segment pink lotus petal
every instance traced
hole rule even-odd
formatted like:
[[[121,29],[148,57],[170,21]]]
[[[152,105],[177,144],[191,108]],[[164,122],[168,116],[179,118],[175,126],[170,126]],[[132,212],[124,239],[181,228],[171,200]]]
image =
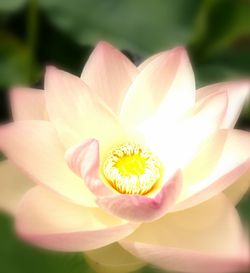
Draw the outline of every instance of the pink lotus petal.
[[[10,94],[12,112],[14,120],[18,121],[19,120],[45,120],[47,119],[46,114],[45,99],[43,90],[34,89],[30,88],[13,88]]]
[[[45,80],[46,100],[49,117],[55,126],[60,139],[66,148],[68,148],[82,141],[81,139],[96,138],[104,144],[116,139],[121,131],[119,122],[109,108],[87,87],[81,79],[68,73],[64,72],[50,66],[47,71]],[[103,124],[106,126],[99,126]]]
[[[202,158],[198,157],[196,163],[189,165],[189,172],[184,170],[183,174],[184,184],[183,191],[180,195],[175,210],[184,209],[193,206],[205,201],[221,192],[231,185],[235,182],[250,169],[250,133],[248,132],[237,130],[230,130],[228,133],[224,146],[219,154],[219,158],[216,162],[215,166],[203,177],[197,176],[197,172],[206,172],[206,168],[211,165],[210,159],[213,162],[213,154],[219,149],[216,146],[212,148],[204,154]],[[197,166],[197,162],[201,163]]]
[[[83,206],[74,204],[66,201],[58,195],[41,187],[36,187],[29,191],[24,197],[20,205],[17,215],[17,220],[16,227],[20,236],[38,246],[51,249],[65,251],[83,251],[95,249],[110,244],[127,236],[136,229],[137,225],[125,221],[111,216],[96,208],[87,208]]]
[[[58,193],[64,197],[76,203],[88,206],[96,206],[94,199],[94,195],[91,193],[82,180],[69,169],[64,159],[64,151],[57,137],[56,131],[50,122],[44,121],[21,121],[6,125],[0,129],[0,148],[10,159],[36,182],[43,185],[52,190]]]
[[[246,245],[245,235],[242,229],[239,217],[235,209],[222,194],[194,208],[176,213],[170,213],[157,221],[150,223],[143,224],[132,234],[120,242],[123,247],[132,254],[147,262],[169,271],[201,273],[220,273],[239,272],[249,267],[249,249]]]
[[[215,84],[204,87],[198,90],[197,91],[197,100],[203,99],[203,98],[208,96],[212,94],[227,90],[228,94],[228,98],[229,100],[227,112],[222,125],[221,128],[233,128],[239,116],[245,101],[247,97],[250,93],[250,82],[244,81],[240,81],[236,82],[228,82]]]
[[[124,101],[121,112],[121,117],[126,124],[136,126],[150,117],[154,113],[159,111],[164,115],[166,122],[173,121],[195,104],[195,89],[193,72],[186,53],[183,48],[176,48],[174,49],[157,55],[154,59],[147,62],[130,87]]]
[[[65,155],[65,159],[69,166],[77,175],[81,176],[88,187],[96,196],[110,195],[113,194],[112,190],[106,185],[101,180],[99,176],[99,146],[98,141],[94,139],[90,139],[78,145],[74,146],[67,151]]]
[[[167,170],[171,171],[177,168],[182,168],[189,163],[200,150],[203,149],[204,145],[208,139],[214,136],[218,131],[224,118],[227,108],[227,95],[226,91],[221,93],[215,94],[208,97],[201,101],[181,119],[172,126],[164,126],[164,116],[155,116],[141,127],[140,132],[144,135],[146,146],[157,154],[161,159]]]
[[[98,205],[106,211],[114,215],[130,221],[139,222],[151,221],[159,218],[163,216],[169,209],[174,203],[180,191],[181,185],[181,176],[178,171],[174,176],[169,179],[157,194],[153,197],[146,196],[140,195],[132,195],[126,194],[114,195],[110,196],[98,197],[96,201]]]
[[[141,71],[151,62],[158,58],[161,55],[170,51],[172,50],[170,49],[169,51],[165,51],[158,53],[157,53],[142,61],[137,67],[138,70]]]
[[[124,55],[120,51],[116,49],[106,42],[103,41],[98,43],[98,44],[90,56],[86,64],[82,73],[81,77],[86,84],[91,88],[91,92],[93,92],[99,96],[114,112],[118,114],[120,110],[121,104],[127,91],[127,89],[138,72],[136,68],[132,62]]]
[[[0,171],[1,175],[0,180],[0,211],[3,210],[9,213],[14,214],[16,210],[17,206],[20,201],[20,200],[24,193],[28,191],[30,188],[34,186],[34,183],[11,163],[10,161],[6,160],[0,162]]]

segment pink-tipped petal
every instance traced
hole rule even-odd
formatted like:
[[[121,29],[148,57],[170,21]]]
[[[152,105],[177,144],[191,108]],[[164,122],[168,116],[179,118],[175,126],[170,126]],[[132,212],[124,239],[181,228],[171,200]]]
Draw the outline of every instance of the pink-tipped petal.
[[[59,141],[55,130],[52,124],[46,121],[19,121],[0,128],[0,148],[10,159],[36,182],[45,186],[76,203],[88,206],[96,206],[93,195],[86,186],[82,179],[73,173],[68,167],[64,159],[64,151]]]
[[[144,260],[165,270],[190,273],[225,273],[240,272],[247,269],[249,265],[249,248],[246,246],[247,242],[237,213],[235,209],[222,194],[194,208],[176,213],[170,213],[157,221],[150,223],[143,224],[132,234],[119,243],[132,254]]]
[[[215,134],[217,133],[223,120],[227,107],[227,92],[223,92],[218,94],[212,95],[200,102],[186,115],[180,121],[169,127],[164,125],[164,116],[154,116],[149,122],[144,124],[140,129],[145,138],[146,145],[159,156],[166,167],[169,171],[176,168],[181,168],[191,161],[194,156],[203,148],[205,143]]]
[[[160,52],[158,53],[157,53],[151,56],[140,63],[137,67],[138,70],[141,71],[151,62],[155,59],[159,57],[160,55],[164,53],[165,52]]]
[[[209,170],[209,166],[211,166],[211,158],[215,158],[211,155],[217,151],[218,147],[211,148],[202,158],[198,157],[196,162],[191,163],[187,170],[184,170],[183,174],[184,184],[183,190],[176,205],[175,210],[184,209],[205,201],[224,190],[235,182],[250,169],[250,133],[248,132],[237,130],[232,130],[228,132],[226,140],[215,165]],[[202,177],[196,174],[198,173],[206,172],[207,168],[209,171],[205,177]],[[198,166],[196,163],[200,162]]]
[[[107,214],[98,208],[89,208],[68,202],[56,194],[41,187],[35,187],[26,194],[23,199],[18,210],[16,227],[20,236],[38,246],[51,249],[65,251],[83,251],[95,249],[112,243],[125,237],[135,230],[137,225],[130,223]]]
[[[99,171],[99,145],[98,141],[94,139],[90,139],[78,145],[74,146],[67,150],[65,155],[65,159],[72,171],[74,171],[77,175],[81,176],[88,187],[96,196],[111,195],[113,191],[106,185],[101,181]]]
[[[138,72],[136,68],[132,62],[123,54],[112,46],[106,42],[102,41],[96,47],[90,56],[86,64],[82,73],[81,77],[86,84],[90,87],[91,91],[98,95],[114,112],[118,114],[120,110],[122,102],[127,91],[127,89]]]
[[[107,108],[97,95],[90,91],[81,79],[68,73],[64,72],[52,67],[49,67],[46,74],[45,80],[46,100],[49,118],[54,124],[59,134],[60,139],[66,148],[68,148],[82,141],[81,139],[96,138],[103,143],[107,143],[117,138],[120,131],[119,122],[113,114],[110,109]]]
[[[114,215],[130,221],[139,222],[152,221],[161,217],[168,211],[171,206],[173,206],[180,191],[181,185],[181,176],[178,171],[174,176],[169,179],[157,194],[153,197],[146,196],[140,195],[134,195],[124,194],[108,196],[100,197],[96,200],[97,204],[106,211]]]
[[[34,186],[34,183],[11,163],[10,161],[6,160],[0,162],[0,211],[3,210],[9,213],[14,214],[16,210],[18,204],[23,195],[31,188]]]
[[[174,49],[157,55],[144,66],[130,87],[124,101],[121,112],[121,117],[125,123],[131,126],[134,125],[136,126],[148,118],[157,111],[157,112],[161,112],[165,119],[165,124],[174,120],[195,104],[195,91],[194,76],[186,51],[182,48],[176,48]]]
[[[233,128],[239,116],[245,101],[248,96],[249,96],[250,92],[250,82],[244,81],[240,81],[236,82],[228,82],[215,84],[207,86],[197,90],[197,100],[203,99],[211,94],[217,93],[226,90],[228,93],[228,108],[223,122],[221,128]]]
[[[11,91],[10,95],[12,112],[13,117],[15,121],[22,120],[46,120],[47,118],[45,102],[44,92],[45,91],[36,89],[28,88],[15,88]]]

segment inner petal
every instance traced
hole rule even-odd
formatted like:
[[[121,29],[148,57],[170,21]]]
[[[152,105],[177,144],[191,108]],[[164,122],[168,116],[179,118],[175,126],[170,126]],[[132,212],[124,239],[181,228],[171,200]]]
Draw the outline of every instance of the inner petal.
[[[139,194],[143,195],[149,193],[153,188],[159,181],[162,175],[162,165],[159,159],[149,150],[143,147],[139,144],[133,143],[126,143],[116,147],[110,152],[105,161],[103,167],[103,173],[105,177],[112,187],[122,194]]]

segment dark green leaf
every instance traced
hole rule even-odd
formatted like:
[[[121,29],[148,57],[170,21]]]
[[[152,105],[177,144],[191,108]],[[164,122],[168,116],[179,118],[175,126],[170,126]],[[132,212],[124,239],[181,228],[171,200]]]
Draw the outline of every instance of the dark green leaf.
[[[27,48],[16,39],[6,35],[0,34],[0,41],[1,39],[0,48],[0,88],[7,88],[13,85],[20,85],[29,84],[37,79],[39,74],[37,66],[31,61],[31,57]]]
[[[24,4],[28,1],[26,0],[1,0],[0,3],[0,12],[12,12],[17,10],[24,6]]]
[[[194,65],[196,77],[198,81],[198,86],[201,86],[221,81],[237,79],[238,78],[245,78],[249,77],[250,73],[250,50],[229,49],[220,54],[216,54],[204,63],[198,63]]]
[[[219,0],[221,1],[213,0],[204,0],[203,3],[203,11],[197,21],[196,32],[192,45],[193,49],[199,58],[203,59],[211,56],[228,48],[240,39],[245,37],[249,37],[250,33],[250,5],[248,0]]]
[[[101,39],[107,40],[124,49],[128,49],[141,54],[146,54],[158,51],[179,44],[187,44],[191,38],[197,13],[201,5],[202,1],[194,0],[174,0],[157,0],[153,1],[149,0],[124,0],[120,1],[114,0],[108,0],[104,1],[100,0],[40,0],[40,4],[51,21],[58,27],[69,35],[76,41],[82,44],[94,45]]]
[[[250,193],[249,193],[244,196],[244,197],[240,202],[237,207],[239,213],[241,217],[243,222],[248,225],[249,229],[250,227],[250,213],[249,215],[250,207]]]

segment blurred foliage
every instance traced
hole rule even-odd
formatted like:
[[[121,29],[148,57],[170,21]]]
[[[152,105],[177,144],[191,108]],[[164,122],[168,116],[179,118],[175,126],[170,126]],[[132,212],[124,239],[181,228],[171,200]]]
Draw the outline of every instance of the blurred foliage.
[[[86,44],[94,45],[102,38],[110,41],[120,47],[144,55],[179,44],[186,43],[190,38],[193,32],[196,15],[201,5],[202,1],[192,0],[187,1],[185,0],[156,0],[152,1],[144,0],[128,0],[124,1],[110,0],[106,1],[98,0],[40,0],[43,9],[52,23],[67,33],[76,41],[82,44]]]
[[[193,46],[200,55],[203,55],[202,58],[210,56],[227,48],[232,45],[236,42],[241,42],[237,39],[240,39],[246,37],[250,35],[250,5],[248,0],[231,1],[232,0],[208,0],[203,2],[203,9],[197,22],[197,32],[194,37]]]
[[[153,1],[149,0],[70,0],[0,0],[0,87],[8,87],[14,84],[35,84],[42,75],[41,70],[49,61],[74,71],[79,70],[82,65],[88,49],[103,38],[140,59],[161,50],[182,44],[188,47],[197,77],[198,86],[213,82],[246,76],[250,75],[250,5],[249,0],[188,0],[157,0]],[[79,56],[83,56],[82,62],[79,62]]]
[[[197,86],[225,80],[250,77],[250,0],[153,0],[41,0],[0,0],[0,92],[0,121],[6,121],[10,119],[10,113],[6,91],[14,85],[26,85],[42,87],[43,68],[48,64],[53,64],[78,75],[86,59],[95,43],[103,39],[107,40],[123,50],[134,60],[140,60],[155,52],[181,44],[187,47],[193,64],[197,79]],[[69,273],[91,272],[84,260],[82,254],[67,254],[41,251],[22,243],[14,234],[12,230],[11,219],[1,213],[0,218],[0,273],[48,273],[52,272]],[[250,200],[249,196],[239,204],[238,209],[243,219],[250,223],[249,214]],[[242,128],[250,128],[250,107],[246,105],[237,127]],[[152,272],[151,268],[147,267],[143,272]]]
[[[9,13],[14,12],[17,10],[18,10],[24,6],[24,4],[28,1],[24,0],[10,0],[12,1],[6,0],[1,0],[0,5],[0,11],[5,13]]]
[[[250,193],[248,192],[247,194],[241,201],[238,205],[237,208],[239,213],[241,217],[249,228],[250,226],[250,215],[249,211],[250,205]]]
[[[38,79],[38,72],[33,63],[29,68],[30,62],[30,55],[28,49],[26,47],[13,37],[8,37],[3,34],[1,35],[0,58],[0,76],[1,74],[0,83],[0,87],[7,87],[17,83],[21,84],[26,85]],[[30,76],[30,69],[32,70],[32,74]]]

